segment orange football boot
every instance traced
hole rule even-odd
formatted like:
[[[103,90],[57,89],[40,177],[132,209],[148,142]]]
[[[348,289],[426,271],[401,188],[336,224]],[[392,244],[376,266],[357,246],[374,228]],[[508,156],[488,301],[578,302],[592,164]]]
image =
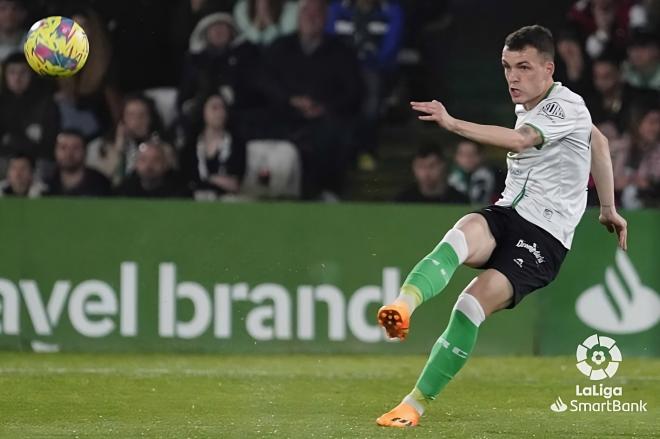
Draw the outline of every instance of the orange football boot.
[[[384,427],[390,427],[401,428],[412,427],[418,425],[420,415],[412,406],[403,402],[396,406],[395,408],[379,417],[376,421],[377,424]]]
[[[403,340],[407,337],[409,329],[410,317],[410,313],[406,304],[404,303],[395,301],[394,303],[381,307],[378,312],[377,317],[379,325],[385,329],[389,338],[395,339],[396,338]]]

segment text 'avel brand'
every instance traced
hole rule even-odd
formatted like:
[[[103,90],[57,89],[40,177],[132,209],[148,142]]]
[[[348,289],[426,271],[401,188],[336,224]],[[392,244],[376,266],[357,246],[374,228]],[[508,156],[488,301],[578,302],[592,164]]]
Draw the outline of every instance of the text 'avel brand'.
[[[247,283],[229,284],[216,284],[209,290],[199,283],[191,281],[179,281],[177,274],[177,266],[173,263],[160,263],[158,271],[158,321],[156,331],[161,338],[193,339],[208,333],[219,339],[231,339],[239,324],[233,319],[235,303],[246,303],[253,307],[245,315],[244,331],[255,340],[314,340],[321,336],[316,333],[316,318],[327,309],[327,338],[331,341],[345,341],[351,336],[362,342],[375,343],[385,340],[384,333],[367,312],[368,307],[394,300],[398,292],[400,274],[398,268],[383,268],[382,273],[382,284],[361,286],[348,297],[336,285],[300,285],[292,292],[280,284],[264,283],[250,287]],[[106,282],[98,280],[86,280],[75,286],[69,281],[59,280],[54,283],[48,300],[34,280],[21,280],[16,284],[6,279],[0,279],[0,334],[21,335],[21,306],[25,307],[36,336],[53,336],[66,309],[68,319],[75,331],[82,336],[96,338],[108,336],[116,332],[123,337],[134,337],[138,335],[138,265],[133,262],[125,262],[120,265],[119,294]],[[192,305],[192,314],[179,312],[179,306],[187,302]]]

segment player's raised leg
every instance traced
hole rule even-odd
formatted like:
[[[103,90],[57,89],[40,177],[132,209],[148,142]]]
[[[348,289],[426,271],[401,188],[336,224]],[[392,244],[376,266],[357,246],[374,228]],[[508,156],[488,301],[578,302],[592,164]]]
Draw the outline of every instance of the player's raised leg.
[[[416,307],[443,291],[459,265],[464,263],[471,266],[480,266],[486,262],[495,246],[495,241],[489,229],[488,224],[482,215],[473,213],[467,215],[457,222],[455,226],[446,233],[444,237],[434,249],[413,267],[402,285],[399,296],[393,303],[383,306],[378,312],[378,323],[384,327],[389,337],[404,339],[408,334],[410,318]]]
[[[496,311],[504,308],[511,302],[513,295],[513,287],[507,278],[497,270],[491,269],[485,271],[472,281],[459,296],[452,312],[448,326],[434,346],[423,370],[412,392],[406,396],[398,406],[378,418],[377,423],[382,426],[393,427],[407,427],[416,425],[430,402],[434,400],[437,396],[465,364],[475,345],[479,327],[486,317]]]

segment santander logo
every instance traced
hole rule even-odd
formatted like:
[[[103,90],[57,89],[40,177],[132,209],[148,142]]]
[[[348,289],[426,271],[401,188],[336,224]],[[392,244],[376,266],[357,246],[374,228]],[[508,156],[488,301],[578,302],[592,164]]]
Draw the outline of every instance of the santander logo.
[[[618,248],[615,257],[616,270],[611,266],[606,268],[605,273],[604,284],[595,285],[589,288],[580,295],[576,303],[576,313],[583,322],[592,328],[614,334],[631,334],[645,331],[656,325],[660,319],[660,298],[657,292],[649,287],[645,286],[627,254]]]

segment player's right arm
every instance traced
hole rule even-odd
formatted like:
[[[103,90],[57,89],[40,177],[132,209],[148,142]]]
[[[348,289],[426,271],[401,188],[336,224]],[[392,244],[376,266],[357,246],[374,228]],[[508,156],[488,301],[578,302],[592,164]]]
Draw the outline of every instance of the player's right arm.
[[[616,231],[619,241],[619,245],[623,250],[627,250],[627,221],[617,213],[615,205],[614,187],[612,165],[609,149],[608,139],[593,125],[591,140],[591,171],[596,187],[600,202],[600,210],[599,221],[607,228],[610,233]]]
[[[478,124],[454,118],[448,113],[443,104],[435,100],[430,102],[411,102],[412,108],[424,114],[419,116],[419,120],[433,121],[445,129],[475,142],[499,147],[516,153],[532,147],[538,147],[543,144],[544,139],[540,132],[528,125],[524,125],[516,130],[499,126]]]

